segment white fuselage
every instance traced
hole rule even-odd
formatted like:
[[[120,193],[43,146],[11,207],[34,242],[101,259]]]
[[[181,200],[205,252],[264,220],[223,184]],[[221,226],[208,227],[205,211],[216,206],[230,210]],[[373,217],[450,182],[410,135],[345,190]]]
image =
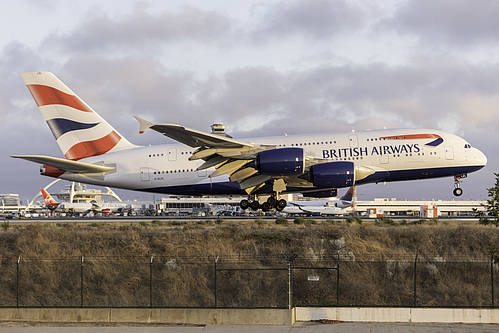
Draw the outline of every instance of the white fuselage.
[[[258,144],[275,145],[279,148],[286,147],[299,147],[304,149],[307,158],[323,159],[328,162],[339,161],[350,161],[360,166],[366,166],[390,172],[390,177],[382,181],[394,181],[454,176],[478,170],[486,164],[486,157],[481,151],[472,147],[463,139],[455,135],[440,131],[424,129],[391,129],[329,134],[300,135],[292,136],[257,138],[239,141]],[[85,175],[67,172],[59,177],[67,180],[112,187],[161,193],[201,195],[208,194],[243,194],[234,183],[230,183],[228,174],[212,178],[208,177],[215,169],[213,168],[201,171],[196,170],[204,161],[200,160],[190,161],[189,158],[195,149],[181,144],[168,144],[123,150],[81,160],[81,162],[101,164],[116,167],[116,171],[108,174]],[[434,137],[423,137],[429,134],[439,138],[436,142]]]
[[[335,206],[334,202],[315,201],[309,202],[304,201],[302,202],[290,202],[282,211],[283,213],[292,214],[320,215],[334,215],[334,216],[346,214],[346,211],[342,208]]]

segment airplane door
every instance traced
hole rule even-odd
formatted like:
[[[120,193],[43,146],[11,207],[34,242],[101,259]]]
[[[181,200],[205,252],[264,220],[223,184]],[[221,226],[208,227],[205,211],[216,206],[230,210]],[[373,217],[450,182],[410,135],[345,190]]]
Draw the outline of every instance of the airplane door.
[[[450,146],[446,147],[445,148],[445,156],[447,160],[453,160],[454,158],[453,148]]]
[[[384,154],[380,155],[380,163],[383,164],[388,164],[389,162],[389,155],[387,154]]]
[[[171,161],[176,161],[177,159],[177,152],[176,148],[169,148],[168,151],[168,160]]]
[[[358,140],[357,135],[349,135],[349,140],[350,146],[351,148],[358,147]]]
[[[140,169],[140,177],[142,182],[145,182],[150,180],[149,169],[150,168],[144,167]]]

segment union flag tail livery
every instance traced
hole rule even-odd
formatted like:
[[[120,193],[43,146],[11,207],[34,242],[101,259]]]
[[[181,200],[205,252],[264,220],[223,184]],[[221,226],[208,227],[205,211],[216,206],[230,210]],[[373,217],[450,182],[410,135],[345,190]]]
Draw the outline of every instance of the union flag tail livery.
[[[61,204],[57,202],[56,202],[54,198],[43,188],[40,188],[40,190],[42,194],[43,199],[48,209],[53,210],[54,210]]]
[[[22,73],[21,75],[55,138],[66,159],[76,161],[88,157],[101,155],[111,151],[116,151],[135,147],[120,134],[52,73],[46,72],[33,72],[31,73]]]
[[[468,174],[484,167],[487,162],[486,156],[462,138],[450,133],[431,129],[390,129],[349,132],[268,137],[237,140],[219,133],[207,133],[174,124],[153,123],[139,117],[139,132],[151,129],[179,143],[140,147],[129,142],[56,77],[47,71],[21,74],[27,86],[66,158],[37,155],[23,155],[13,156],[43,165],[41,169],[42,175],[89,184],[163,194],[182,195],[239,195],[248,196],[239,202],[242,209],[283,210],[287,204],[284,199],[279,199],[280,193],[303,193],[315,197],[343,188],[372,183],[448,177],[454,177],[454,195],[462,195],[461,181]],[[340,202],[351,204],[351,190]],[[258,195],[268,196],[267,202],[259,202]]]

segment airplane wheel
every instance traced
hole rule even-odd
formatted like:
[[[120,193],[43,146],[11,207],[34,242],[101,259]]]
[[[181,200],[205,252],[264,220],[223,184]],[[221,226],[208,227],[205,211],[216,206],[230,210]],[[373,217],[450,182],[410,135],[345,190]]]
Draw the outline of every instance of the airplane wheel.
[[[268,202],[264,202],[263,204],[262,202],[261,208],[263,212],[268,212],[271,208],[270,204]]]
[[[267,204],[268,203],[270,207],[275,207],[276,205],[277,200],[276,199],[274,196],[270,196],[267,200]]]
[[[282,211],[287,205],[287,204],[286,200],[282,199],[281,199],[277,201],[276,206],[277,210]]]
[[[453,194],[456,196],[461,196],[463,194],[463,190],[460,188],[456,188],[453,190]]]
[[[255,211],[259,209],[260,207],[260,205],[258,201],[256,199],[254,202],[253,200],[250,204],[250,208]]]
[[[244,199],[242,200],[241,200],[240,204],[240,208],[243,210],[245,210],[249,208],[250,206],[250,204],[248,200]]]

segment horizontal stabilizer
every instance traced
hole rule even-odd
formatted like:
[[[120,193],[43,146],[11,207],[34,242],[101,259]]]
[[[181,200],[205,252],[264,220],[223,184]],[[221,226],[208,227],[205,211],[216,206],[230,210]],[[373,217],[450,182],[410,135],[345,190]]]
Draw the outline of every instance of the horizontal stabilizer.
[[[20,155],[18,156],[10,156],[13,158],[18,158],[30,161],[35,163],[47,165],[58,168],[58,169],[75,173],[94,173],[109,172],[114,170],[114,167],[110,167],[75,161],[68,160],[60,158],[38,155]]]

